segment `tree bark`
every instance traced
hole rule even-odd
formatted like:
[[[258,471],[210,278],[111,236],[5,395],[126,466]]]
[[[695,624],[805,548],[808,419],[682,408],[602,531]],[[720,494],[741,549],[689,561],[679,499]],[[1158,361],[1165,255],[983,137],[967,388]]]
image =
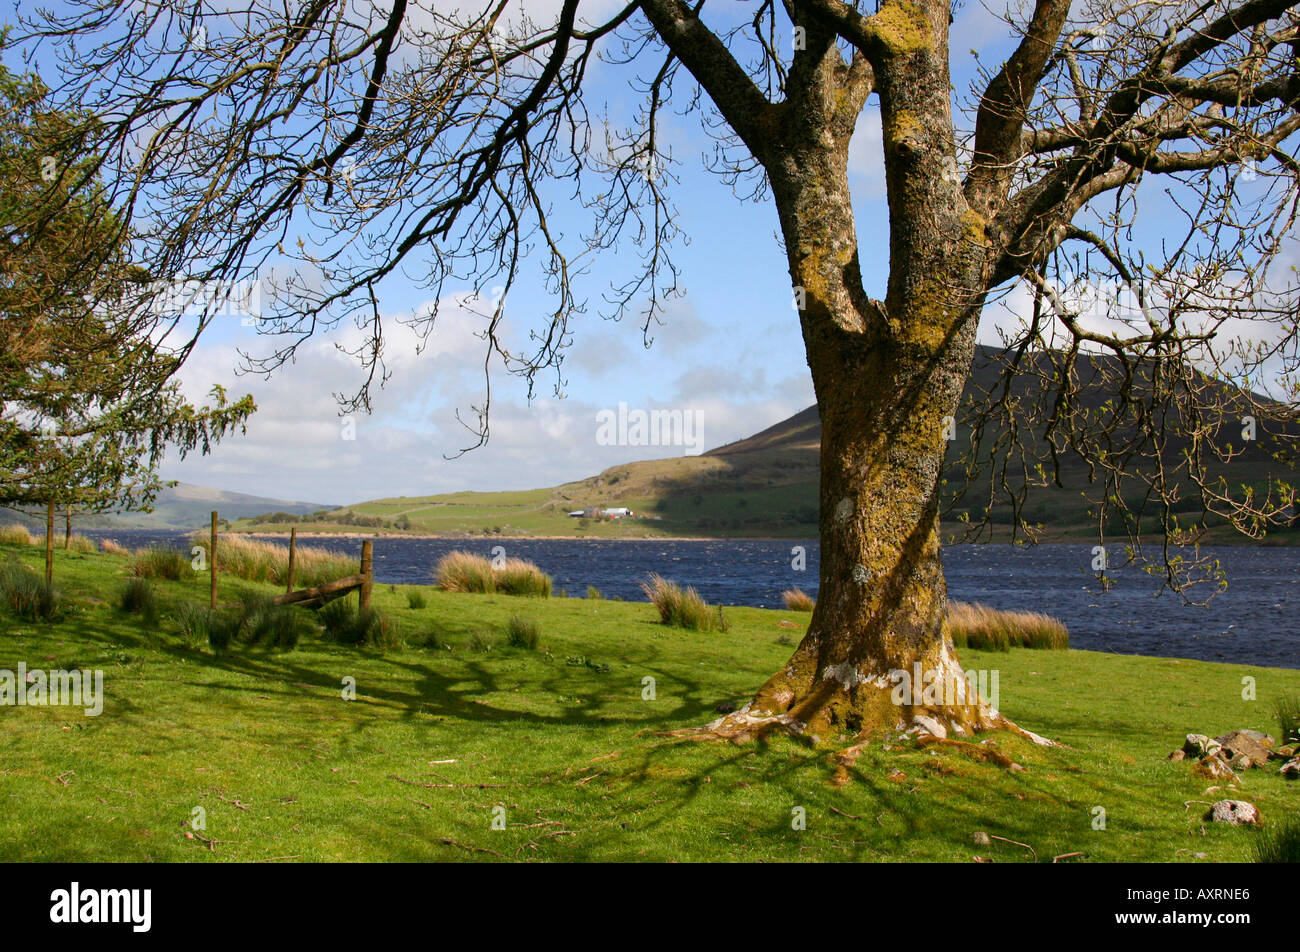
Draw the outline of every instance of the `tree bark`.
[[[967,206],[956,178],[947,68],[947,4],[929,4],[934,23],[907,24],[895,30],[900,46],[877,70],[889,200],[889,282],[885,301],[869,300],[863,289],[847,168],[851,125],[838,122],[833,102],[791,113],[770,174],[822,423],[820,494],[820,591],[808,632],[785,667],[767,681],[750,704],[708,726],[715,733],[739,739],[779,727],[822,743],[909,729],[940,737],[1008,727],[1041,743],[1048,742],[1011,724],[970,688],[944,624],[947,606],[937,514],[948,419],[955,416],[971,363],[988,269],[984,221]],[[877,224],[866,239],[878,255],[886,227]]]

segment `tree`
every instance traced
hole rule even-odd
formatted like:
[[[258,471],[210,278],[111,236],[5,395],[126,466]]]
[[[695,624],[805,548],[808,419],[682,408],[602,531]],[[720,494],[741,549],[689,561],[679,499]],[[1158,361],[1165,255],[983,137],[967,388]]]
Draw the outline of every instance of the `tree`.
[[[1017,423],[1046,408],[1048,460],[1026,462],[1029,475],[1049,481],[1064,452],[1082,453],[1105,492],[1102,511],[1129,504],[1113,480],[1137,479],[1167,541],[1184,540],[1169,504],[1187,491],[1256,532],[1283,516],[1276,485],[1231,488],[1206,461],[1234,453],[1211,376],[1266,386],[1266,395],[1241,394],[1264,422],[1294,420],[1295,292],[1275,267],[1295,220],[1299,32],[1288,0],[1165,0],[1127,4],[1038,0],[1007,12],[1008,54],[964,95],[951,87],[952,10],[946,0],[755,0],[744,12],[681,0],[635,0],[600,20],[587,19],[588,0],[567,0],[540,24],[511,13],[508,0],[465,14],[399,0],[367,13],[327,0],[280,7],[256,2],[228,17],[177,1],[134,6],[86,0],[71,13],[29,20],[25,37],[59,44],[66,95],[93,96],[106,124],[100,154],[121,156],[110,176],[146,221],[137,244],[155,272],[189,269],[229,278],[295,259],[304,277],[279,282],[272,330],[288,342],[261,366],[273,367],[318,327],[350,318],[369,331],[356,407],[385,370],[376,286],[397,269],[417,270],[435,290],[464,273],[480,288],[503,287],[484,323],[486,347],[528,380],[558,363],[580,300],[575,281],[590,254],[630,241],[642,251],[638,269],[606,294],[612,314],[636,311],[648,327],[675,289],[670,159],[661,148],[660,122],[669,103],[698,112],[718,141],[715,167],[740,191],[773,201],[823,424],[820,498],[821,592],[806,638],[749,705],[714,725],[715,733],[739,738],[779,728],[824,740],[908,727],[939,735],[1015,725],[969,694],[956,704],[895,696],[894,674],[920,666],[927,678],[960,686],[962,671],[943,625],[946,603],[937,516],[944,457],[986,303],[1020,285],[1032,291],[1032,312],[1008,330],[1007,367],[1040,374],[1044,385],[1028,397],[1007,385],[980,408],[1000,456],[1013,455]],[[848,176],[849,141],[870,100],[878,103],[888,208],[889,279],[874,295],[864,286]],[[505,298],[530,249],[543,259],[556,307],[529,353],[510,353],[496,336]],[[626,130],[593,121],[586,104],[588,65],[600,54],[609,62],[644,69],[641,113]],[[560,188],[591,210],[592,226],[581,242],[567,241],[551,223]],[[1103,314],[1083,314],[1066,289],[1110,280],[1137,301],[1126,313],[1121,294],[1102,295]],[[1079,400],[1081,368],[1110,378],[1115,397],[1100,407]],[[1172,468],[1149,452],[1177,424],[1188,429]],[[1160,236],[1133,229],[1140,205],[1160,211]],[[283,241],[314,224],[313,247]],[[490,400],[479,409],[478,439],[487,438]],[[994,472],[993,491],[1017,492]],[[124,145],[148,138],[128,159]]]
[[[155,469],[166,446],[207,452],[215,439],[241,425],[254,408],[250,397],[231,403],[222,390],[213,391],[213,405],[196,408],[182,397],[175,376],[185,357],[164,347],[161,317],[146,308],[151,286],[147,272],[131,262],[121,223],[89,169],[95,165],[83,151],[95,125],[86,116],[46,106],[48,91],[36,77],[0,72],[0,93],[5,105],[0,131],[0,505],[55,505],[92,510],[147,507],[162,484]]]

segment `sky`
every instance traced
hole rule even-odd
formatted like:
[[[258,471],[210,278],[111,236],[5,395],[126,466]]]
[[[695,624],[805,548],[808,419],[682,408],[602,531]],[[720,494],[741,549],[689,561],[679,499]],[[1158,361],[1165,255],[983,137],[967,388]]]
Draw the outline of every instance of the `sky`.
[[[384,310],[390,380],[374,396],[371,415],[341,416],[333,394],[353,391],[362,379],[361,368],[335,345],[359,338],[345,327],[302,346],[296,360],[268,378],[237,374],[238,350],[268,349],[236,316],[204,339],[182,373],[185,392],[197,401],[216,383],[237,395],[250,392],[260,406],[243,435],[228,437],[208,456],[167,460],[163,477],[217,488],[318,503],[345,504],[380,497],[474,490],[523,490],[580,479],[627,461],[689,454],[744,438],[816,403],[772,202],[741,203],[726,183],[703,167],[713,144],[693,117],[664,114],[677,184],[671,188],[677,223],[688,239],[673,250],[686,294],[672,303],[648,347],[635,317],[616,322],[600,317],[595,294],[589,312],[578,319],[564,362],[565,396],[558,400],[545,376],[530,403],[523,382],[498,370],[492,377],[491,436],[486,446],[458,455],[477,440],[456,417],[471,419],[483,396],[482,341],[475,337],[487,300],[465,309],[456,305],[474,289],[447,289],[425,351],[416,355],[416,335],[395,320],[429,304],[416,288],[388,287]],[[883,297],[887,236],[878,108],[872,102],[851,145],[851,179],[868,286]],[[692,415],[699,431],[691,446],[601,445],[598,422],[603,411],[616,413],[621,404],[633,411],[673,410]],[[976,6],[958,16],[954,60],[971,60],[966,48],[1001,38],[1006,29]],[[629,85],[629,69],[596,68],[590,99],[609,102],[612,111],[627,111],[640,101]],[[531,314],[544,314],[549,299],[525,283],[513,289],[505,315],[515,340],[524,338]],[[546,3],[532,5],[538,20],[547,15]]]
[[[389,380],[373,393],[372,413],[342,416],[334,394],[354,392],[364,376],[359,364],[345,352],[360,332],[346,327],[315,337],[299,348],[294,361],[267,377],[240,372],[240,351],[267,353],[271,344],[237,314],[224,316],[206,333],[180,375],[184,391],[196,403],[216,384],[236,396],[251,393],[259,406],[245,433],[227,437],[208,456],[168,457],[162,468],[163,478],[281,499],[336,505],[382,497],[473,490],[525,490],[587,477],[625,461],[689,454],[744,438],[815,403],[772,202],[739,202],[728,185],[703,167],[713,145],[694,116],[680,118],[668,110],[662,117],[678,183],[670,187],[678,226],[690,238],[673,249],[685,295],[670,304],[648,347],[638,320],[609,321],[598,314],[600,280],[623,276],[614,260],[596,263],[588,291],[593,307],[574,321],[573,343],[563,361],[563,399],[552,393],[551,378],[543,376],[531,402],[522,381],[494,368],[489,444],[462,455],[477,439],[456,417],[471,419],[483,399],[483,342],[476,336],[489,301],[472,299],[473,287],[444,288],[437,326],[424,344],[400,319],[428,309],[427,293],[409,281],[390,279],[380,287]],[[862,116],[851,148],[850,173],[866,287],[872,296],[883,297],[887,263],[887,213],[882,176],[879,114],[874,99]],[[951,40],[954,85],[962,90],[972,77],[976,47],[985,64],[997,63],[1011,46],[1006,26],[978,3],[967,3],[957,12]],[[697,429],[691,445],[613,445],[601,438],[600,419],[623,408],[627,412],[667,410],[688,414]],[[646,63],[636,70],[593,65],[588,99],[627,115],[639,101],[628,80],[658,66]],[[523,280],[507,299],[506,338],[521,345],[550,304],[538,281]],[[980,341],[993,344],[1009,311],[1002,305],[981,326]],[[529,10],[539,22],[554,16],[557,0],[530,0]],[[559,203],[556,221],[576,231],[583,221]],[[619,4],[597,0],[593,16]],[[1008,302],[1012,311],[1025,303],[1023,295]]]

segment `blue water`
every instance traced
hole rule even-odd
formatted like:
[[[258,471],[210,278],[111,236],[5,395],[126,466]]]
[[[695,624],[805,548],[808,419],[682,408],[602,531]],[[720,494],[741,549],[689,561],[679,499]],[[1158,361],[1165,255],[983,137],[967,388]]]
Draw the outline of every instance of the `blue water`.
[[[1295,615],[1300,588],[1300,548],[1227,547],[1202,550],[1220,561],[1230,585],[1205,607],[1189,605],[1136,566],[1111,568],[1113,586],[1104,594],[1090,570],[1093,554],[1091,545],[1047,545],[1023,548],[1004,545],[971,545],[946,548],[944,558],[950,598],[980,602],[999,609],[1044,611],[1062,620],[1069,628],[1072,646],[1084,649],[1300,668],[1300,623]],[[515,539],[418,539],[379,537],[373,545],[377,583],[430,583],[432,567],[443,554],[458,548],[491,557],[495,546],[502,546],[505,555],[532,560],[555,579],[555,588],[579,597],[592,584],[607,597],[644,600],[638,585],[651,571],[698,590],[707,600],[725,605],[780,607],[780,592],[795,585],[815,595],[818,575],[818,545],[814,542],[760,540],[680,541],[619,541]],[[188,550],[187,535],[143,530],[85,531],[88,536],[116,538],[125,545],[174,544]],[[312,537],[302,542],[360,555],[361,537]],[[791,549],[797,544],[806,548],[806,568],[796,571]],[[1119,562],[1120,547],[1113,546],[1110,557]]]

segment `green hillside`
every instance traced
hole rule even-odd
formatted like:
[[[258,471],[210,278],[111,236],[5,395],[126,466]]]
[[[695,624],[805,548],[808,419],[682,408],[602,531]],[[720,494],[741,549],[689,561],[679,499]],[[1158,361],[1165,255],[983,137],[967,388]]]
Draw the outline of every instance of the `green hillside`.
[[[820,422],[815,405],[746,439],[693,456],[637,462],[611,467],[596,476],[550,488],[511,492],[472,492],[380,499],[343,507],[310,521],[290,520],[282,513],[240,521],[235,528],[246,531],[286,532],[292,523],[302,531],[338,532],[350,530],[446,535],[559,536],[601,538],[681,537],[807,537],[817,535]],[[1062,460],[1063,487],[1030,488],[1025,501],[1025,518],[1044,527],[1045,539],[1091,538],[1097,532],[1083,491],[1095,500],[1099,492],[1088,484],[1088,462],[1074,455]],[[1209,469],[1234,484],[1264,485],[1270,477],[1296,478],[1295,466],[1278,463],[1266,441],[1260,440],[1231,462]],[[963,406],[976,405],[997,382],[999,370],[992,350],[981,347],[963,399]],[[951,535],[960,531],[963,515],[977,521],[984,515],[979,491],[959,500],[951,490],[944,522]],[[945,478],[954,490],[964,478],[957,463],[960,449],[970,441],[970,427],[959,420]],[[1084,358],[1081,362],[1083,404],[1097,409],[1111,396],[1088,380],[1098,365]],[[633,509],[636,519],[573,518],[570,511],[620,507]],[[1004,537],[1011,522],[1011,506],[1002,499],[991,510],[995,538]],[[1209,520],[1204,541],[1231,542],[1242,539],[1229,526]],[[1226,426],[1236,426],[1233,392],[1219,384]],[[1016,379],[1012,393],[1027,400],[1038,383],[1031,375]],[[1300,527],[1274,532],[1267,541],[1284,545],[1300,539]],[[1185,447],[1175,439],[1167,446],[1166,457],[1172,459]],[[1029,445],[1041,439],[1041,427],[1036,427]],[[988,434],[983,445],[994,445],[998,434]],[[1187,513],[1194,518],[1200,508],[1188,504]]]

